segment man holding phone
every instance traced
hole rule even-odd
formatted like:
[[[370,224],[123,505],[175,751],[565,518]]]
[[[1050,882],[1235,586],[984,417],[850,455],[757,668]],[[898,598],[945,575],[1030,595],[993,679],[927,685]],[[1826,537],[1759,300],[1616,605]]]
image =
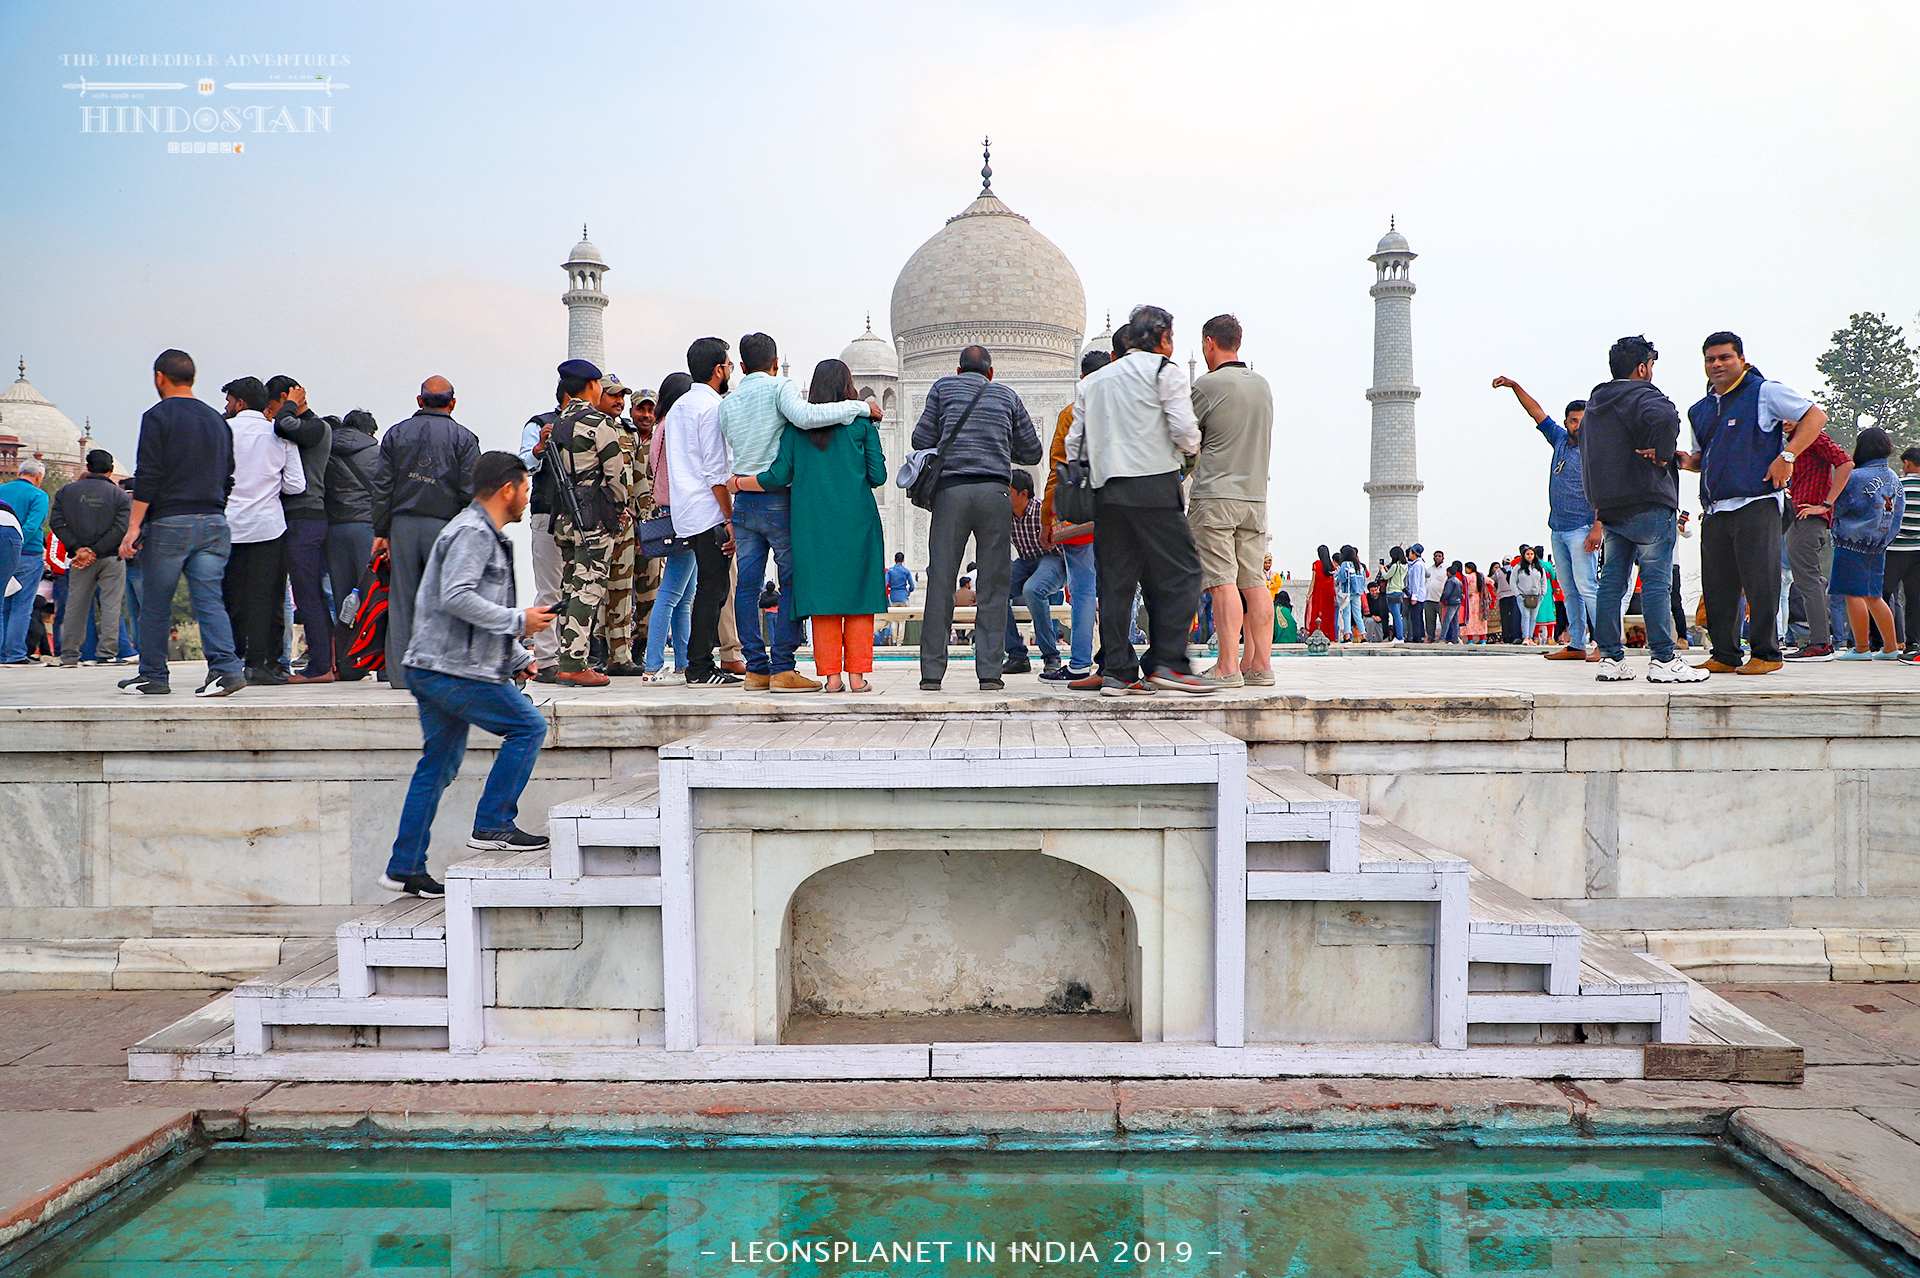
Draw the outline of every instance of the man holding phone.
[[[405,800],[390,860],[380,884],[389,890],[420,897],[443,897],[445,888],[426,871],[426,856],[441,793],[458,773],[472,725],[503,738],[477,808],[469,849],[529,851],[548,846],[548,838],[523,832],[516,825],[518,801],[545,740],[548,722],[516,686],[535,662],[523,640],[545,630],[554,623],[554,611],[539,607],[517,609],[512,551],[502,529],[523,517],[531,488],[526,463],[513,453],[490,451],[481,455],[472,478],[473,502],[448,522],[435,540],[422,575],[410,641],[404,657],[408,689],[415,697],[423,733],[423,750]]]

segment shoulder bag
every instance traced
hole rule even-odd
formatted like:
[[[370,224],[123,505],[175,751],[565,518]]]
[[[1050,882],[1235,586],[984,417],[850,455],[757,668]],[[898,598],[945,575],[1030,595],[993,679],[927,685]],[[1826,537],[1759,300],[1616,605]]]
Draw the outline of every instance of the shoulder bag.
[[[909,501],[917,507],[930,510],[942,468],[942,452],[968,420],[990,383],[984,381],[960,416],[934,449],[913,450],[903,462],[896,477],[896,486],[906,490]]]

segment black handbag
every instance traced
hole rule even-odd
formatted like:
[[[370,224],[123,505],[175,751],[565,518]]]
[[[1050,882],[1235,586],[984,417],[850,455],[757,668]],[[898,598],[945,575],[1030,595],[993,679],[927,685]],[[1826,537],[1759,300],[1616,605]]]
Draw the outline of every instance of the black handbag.
[[[918,458],[919,465],[905,486],[909,502],[922,509],[931,510],[943,465],[942,454],[969,418],[991,382],[983,382],[951,429],[947,431],[937,447]],[[909,458],[908,466],[915,459]]]
[[[641,555],[650,558],[665,558],[684,553],[692,549],[691,540],[675,535],[669,507],[657,507],[645,518],[639,522],[638,539]]]
[[[1054,508],[1057,521],[1066,524],[1082,524],[1094,521],[1096,504],[1095,491],[1091,486],[1088,464],[1085,459],[1071,459],[1057,464],[1055,473]]]

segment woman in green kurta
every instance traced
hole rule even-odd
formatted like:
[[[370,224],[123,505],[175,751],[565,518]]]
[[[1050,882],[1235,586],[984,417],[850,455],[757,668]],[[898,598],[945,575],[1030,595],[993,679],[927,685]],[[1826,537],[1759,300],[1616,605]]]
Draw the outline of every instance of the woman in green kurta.
[[[1290,644],[1300,642],[1300,636],[1297,622],[1293,613],[1289,592],[1282,590],[1276,595],[1274,642]]]
[[[861,417],[846,425],[803,431],[789,425],[784,431],[773,467],[754,477],[739,477],[733,482],[744,491],[790,490],[793,567],[793,616],[812,618],[814,660],[827,692],[840,692],[843,669],[851,692],[871,691],[874,614],[886,612],[884,540],[873,490],[887,480],[886,462],[872,418]],[[824,360],[815,368],[808,399],[818,403],[860,398],[848,366],[839,360]]]

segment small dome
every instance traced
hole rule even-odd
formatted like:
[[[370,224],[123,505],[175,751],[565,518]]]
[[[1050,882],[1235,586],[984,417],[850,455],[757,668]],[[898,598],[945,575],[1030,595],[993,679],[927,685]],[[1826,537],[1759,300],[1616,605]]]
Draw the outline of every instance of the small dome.
[[[1408,252],[1410,248],[1408,241],[1394,229],[1390,228],[1389,232],[1379,240],[1376,251],[1380,253],[1397,252]]]
[[[584,223],[582,239],[573,249],[567,264],[586,263],[605,265],[603,256],[587,237],[587,229]]]
[[[869,320],[867,330],[841,352],[840,358],[849,368],[855,377],[875,377],[898,378],[899,369],[897,353],[891,344],[874,333]]]
[[[0,435],[15,436],[19,441],[19,459],[24,460],[37,455],[42,461],[77,468],[81,463],[80,428],[25,380],[23,364],[18,379],[0,395]]]
[[[1097,350],[1111,354],[1113,331],[1110,313],[1107,313],[1105,325],[1101,332],[1088,337],[1082,351],[1082,355]]]

